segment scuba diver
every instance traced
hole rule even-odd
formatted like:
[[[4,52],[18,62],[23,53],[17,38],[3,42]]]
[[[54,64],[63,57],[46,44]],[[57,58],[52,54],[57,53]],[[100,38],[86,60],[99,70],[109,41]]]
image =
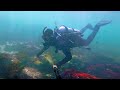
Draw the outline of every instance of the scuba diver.
[[[56,73],[56,69],[57,71],[62,65],[66,63],[72,59],[72,55],[70,49],[75,47],[88,46],[93,40],[100,29],[100,27],[108,24],[111,23],[111,20],[104,20],[99,22],[93,27],[91,24],[88,24],[83,28],[80,30],[75,29],[67,27],[63,25],[58,28],[56,25],[56,29],[55,27],[54,32],[52,29],[45,27],[43,30],[43,35],[42,37],[45,42],[44,44],[43,42],[44,47],[42,49],[36,56],[37,59],[39,59],[39,56],[51,46],[53,46],[57,49],[55,51],[57,54],[58,50],[60,50],[64,53],[65,57],[64,59],[57,63],[53,65],[54,72]],[[84,39],[83,37],[83,33],[88,29],[92,30],[92,33],[86,38],[88,39]]]

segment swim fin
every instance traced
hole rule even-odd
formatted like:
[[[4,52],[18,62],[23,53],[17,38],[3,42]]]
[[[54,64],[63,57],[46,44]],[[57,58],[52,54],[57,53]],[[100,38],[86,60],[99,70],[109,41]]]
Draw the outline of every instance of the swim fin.
[[[102,20],[95,25],[99,26],[103,26],[108,24],[112,22],[112,20]]]

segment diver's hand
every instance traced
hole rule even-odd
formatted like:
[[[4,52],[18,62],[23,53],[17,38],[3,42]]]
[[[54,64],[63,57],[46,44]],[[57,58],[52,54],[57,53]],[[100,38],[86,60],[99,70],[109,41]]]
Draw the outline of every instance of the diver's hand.
[[[38,56],[34,56],[34,60],[44,60],[44,55],[40,55],[38,58]]]
[[[40,60],[39,57],[35,56],[34,55],[34,60]]]

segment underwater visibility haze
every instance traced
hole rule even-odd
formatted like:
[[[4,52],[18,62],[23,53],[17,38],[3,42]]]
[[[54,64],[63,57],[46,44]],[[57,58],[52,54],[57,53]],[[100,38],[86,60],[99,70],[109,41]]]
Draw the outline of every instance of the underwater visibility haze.
[[[58,62],[62,60],[65,56],[60,50],[58,53],[55,53],[55,48],[51,47],[42,54],[40,55],[40,59],[36,59],[34,58],[37,54],[43,47],[44,40],[42,38],[44,26],[52,29],[53,31],[56,26],[59,27],[64,24],[67,28],[68,27],[80,30],[88,24],[95,26],[99,21],[104,20],[111,20],[111,23],[100,28],[100,29],[94,39],[90,44],[89,47],[91,49],[87,49],[83,47],[80,48],[76,47],[71,49],[72,57],[72,59],[63,65],[62,66],[59,72],[62,78],[65,79],[120,79],[120,24],[119,26],[120,20],[120,11],[0,11],[0,79],[56,79],[56,77],[52,67],[53,64]],[[84,34],[83,38],[87,38],[90,33],[92,33],[92,30],[87,30]]]

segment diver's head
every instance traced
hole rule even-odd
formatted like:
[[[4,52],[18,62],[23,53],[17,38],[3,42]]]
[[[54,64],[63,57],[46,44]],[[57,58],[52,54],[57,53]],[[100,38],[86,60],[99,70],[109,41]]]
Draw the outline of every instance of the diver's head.
[[[44,28],[43,32],[43,36],[41,37],[45,40],[43,41],[50,41],[53,37],[53,30],[46,27],[47,28]]]

